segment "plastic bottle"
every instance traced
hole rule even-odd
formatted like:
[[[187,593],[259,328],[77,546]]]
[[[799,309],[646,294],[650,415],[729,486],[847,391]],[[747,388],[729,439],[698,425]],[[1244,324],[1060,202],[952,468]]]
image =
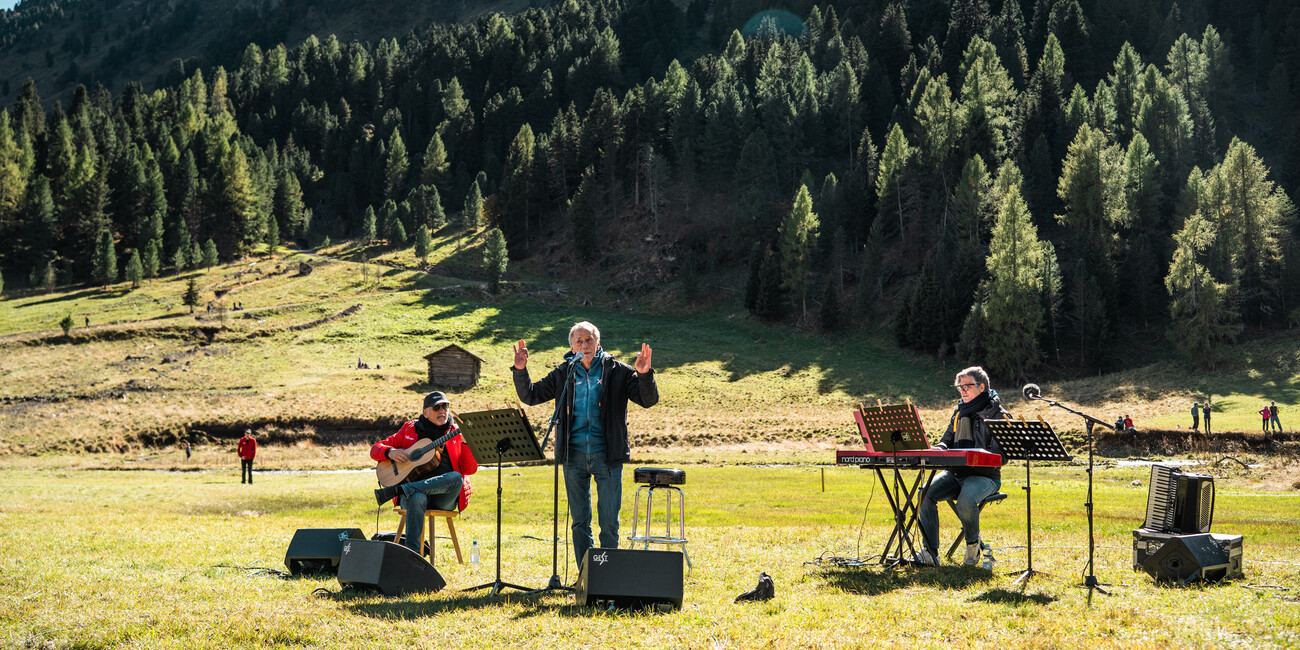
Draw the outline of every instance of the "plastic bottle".
[[[471,564],[476,565],[480,564],[480,559],[479,546],[476,540],[472,542],[470,553],[470,560]]]

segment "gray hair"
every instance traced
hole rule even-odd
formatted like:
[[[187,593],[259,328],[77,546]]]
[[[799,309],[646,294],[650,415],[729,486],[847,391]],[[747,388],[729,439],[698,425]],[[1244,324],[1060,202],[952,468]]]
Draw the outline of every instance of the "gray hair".
[[[599,329],[593,324],[587,321],[583,321],[574,324],[569,331],[568,340],[572,346],[575,332],[579,330],[585,330],[590,332],[593,336],[596,347],[600,346],[601,335]]]
[[[955,378],[955,385],[960,383],[961,377],[970,377],[975,383],[985,385],[986,389],[990,386],[988,373],[980,366],[972,366],[958,372]]]

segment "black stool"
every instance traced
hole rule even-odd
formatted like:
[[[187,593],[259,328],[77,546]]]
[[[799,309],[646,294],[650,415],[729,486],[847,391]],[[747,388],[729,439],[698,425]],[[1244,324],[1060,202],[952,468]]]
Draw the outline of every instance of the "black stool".
[[[634,470],[634,479],[639,485],[635,497],[633,529],[628,541],[643,543],[643,548],[648,549],[650,544],[675,545],[680,546],[688,567],[694,569],[686,548],[687,540],[684,530],[684,493],[677,486],[685,483],[685,470],[675,469],[642,467]],[[653,495],[656,490],[668,490],[665,495],[666,507],[665,535],[651,535],[651,528]],[[642,490],[647,491],[646,499],[645,534],[638,534],[640,522],[640,503]],[[677,497],[679,520],[678,533],[674,536],[671,530],[673,499],[674,492]]]
[[[1007,498],[1007,494],[999,492],[995,492],[979,502],[978,506],[981,514],[985,506],[989,504],[999,502]],[[964,528],[953,541],[945,557],[951,562],[952,556],[964,540]],[[947,501],[955,514],[956,510],[955,499]],[[982,549],[984,545],[981,539]]]

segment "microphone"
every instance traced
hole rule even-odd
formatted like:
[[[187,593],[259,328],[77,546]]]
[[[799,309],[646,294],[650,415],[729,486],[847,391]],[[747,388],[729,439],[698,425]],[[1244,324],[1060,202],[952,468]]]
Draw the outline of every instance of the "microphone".
[[[1031,383],[1023,385],[1022,393],[1025,398],[1031,400],[1041,399],[1041,389],[1037,384]]]

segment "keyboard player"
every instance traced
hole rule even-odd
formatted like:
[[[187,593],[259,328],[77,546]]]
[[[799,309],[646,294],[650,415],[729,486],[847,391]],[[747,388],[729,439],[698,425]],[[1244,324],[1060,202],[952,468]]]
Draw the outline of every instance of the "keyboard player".
[[[922,534],[924,548],[918,552],[917,562],[937,566],[939,535],[937,504],[941,501],[956,500],[956,513],[963,526],[966,545],[963,565],[970,566],[978,563],[980,552],[979,502],[1000,490],[1000,467],[982,467],[960,466],[943,471],[934,478],[921,502],[918,518]],[[987,430],[983,420],[1007,417],[997,394],[989,385],[988,373],[982,367],[974,366],[957,372],[955,386],[961,396],[937,449],[982,449],[1001,455],[1000,447]]]

